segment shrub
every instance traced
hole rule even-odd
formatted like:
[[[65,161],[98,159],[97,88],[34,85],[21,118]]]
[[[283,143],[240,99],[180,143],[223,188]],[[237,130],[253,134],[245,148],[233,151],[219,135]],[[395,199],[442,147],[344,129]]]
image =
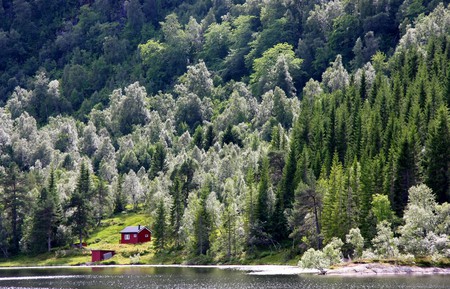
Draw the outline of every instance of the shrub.
[[[130,256],[130,264],[139,264],[140,262],[140,255],[138,252],[137,254]]]

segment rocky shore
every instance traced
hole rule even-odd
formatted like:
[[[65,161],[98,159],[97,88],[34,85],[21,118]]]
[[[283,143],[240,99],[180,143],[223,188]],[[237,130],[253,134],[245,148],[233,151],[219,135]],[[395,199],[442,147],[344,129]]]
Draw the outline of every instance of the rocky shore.
[[[325,275],[409,275],[425,275],[446,274],[450,274],[450,268],[428,267],[405,266],[389,264],[377,263],[371,263],[369,264],[350,264],[345,266],[330,270],[326,271]]]

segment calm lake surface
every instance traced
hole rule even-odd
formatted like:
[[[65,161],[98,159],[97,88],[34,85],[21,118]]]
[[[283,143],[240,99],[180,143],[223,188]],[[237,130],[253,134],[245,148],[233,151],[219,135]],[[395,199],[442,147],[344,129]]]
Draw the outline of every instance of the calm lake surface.
[[[247,272],[229,269],[210,268],[134,267],[114,267],[100,268],[79,267],[75,268],[50,268],[28,269],[0,269],[0,289],[21,288],[79,288],[106,289],[125,288],[130,289],[153,288],[230,288],[234,289],[255,288],[267,289],[296,288],[320,289],[349,288],[391,289],[400,288],[417,289],[450,288],[450,276],[396,276],[374,277],[346,277],[303,275],[252,275]]]

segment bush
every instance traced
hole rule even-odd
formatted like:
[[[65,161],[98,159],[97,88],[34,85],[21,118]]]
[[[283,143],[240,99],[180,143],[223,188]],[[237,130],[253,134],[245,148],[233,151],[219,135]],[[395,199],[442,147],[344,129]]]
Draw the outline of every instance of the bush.
[[[325,257],[325,255],[322,251],[313,249],[314,248],[311,248],[305,252],[302,257],[298,264],[301,268],[304,268],[317,269],[322,272],[326,271],[324,269],[329,267],[331,265],[329,259]]]
[[[343,243],[341,239],[334,237],[333,237],[330,243],[329,243],[323,248],[323,252],[325,257],[328,258],[330,265],[337,264],[341,262],[342,256],[341,249],[343,245]]]
[[[132,256],[130,256],[130,264],[139,264],[140,262],[140,254],[139,253]]]
[[[359,259],[362,255],[364,246],[364,239],[361,234],[359,228],[352,228],[346,236],[346,242],[350,244],[351,244],[354,249],[354,257]]]
[[[325,272],[324,268],[329,268],[330,266],[341,262],[341,254],[342,256],[341,250],[343,243],[339,238],[333,238],[330,243],[326,245],[322,251],[311,248],[304,253],[301,259],[297,265],[303,268],[308,268],[317,269],[323,273]]]

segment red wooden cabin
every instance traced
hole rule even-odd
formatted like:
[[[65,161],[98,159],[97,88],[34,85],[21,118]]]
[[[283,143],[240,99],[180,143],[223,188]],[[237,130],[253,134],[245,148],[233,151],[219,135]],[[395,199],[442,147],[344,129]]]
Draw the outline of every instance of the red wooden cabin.
[[[152,232],[147,228],[144,226],[139,225],[137,226],[129,226],[124,229],[120,232],[121,234],[121,238],[120,243],[123,244],[134,244],[147,242],[151,241],[151,236]]]
[[[115,255],[115,251],[111,250],[91,250],[91,252],[92,262],[96,262],[104,260],[106,260],[113,257]]]

